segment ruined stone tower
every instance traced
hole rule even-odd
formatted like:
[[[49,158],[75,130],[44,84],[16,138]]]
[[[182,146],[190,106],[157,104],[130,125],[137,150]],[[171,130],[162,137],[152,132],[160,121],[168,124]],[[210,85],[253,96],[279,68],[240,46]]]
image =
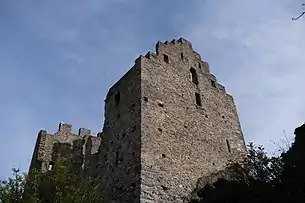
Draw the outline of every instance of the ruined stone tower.
[[[76,171],[85,170],[88,175],[93,176],[95,172],[97,153],[101,143],[100,133],[96,136],[92,136],[90,130],[85,128],[80,128],[77,134],[72,132],[72,125],[63,123],[60,123],[58,130],[59,131],[54,134],[49,133],[45,130],[41,130],[38,134],[35,147],[33,154],[32,159],[30,166],[30,170],[35,169],[33,168],[40,169],[44,172],[52,170],[54,166],[54,159],[56,159],[56,155],[59,154],[62,156],[67,157],[72,154],[73,158],[73,170]]]
[[[135,62],[135,66],[119,80],[109,91],[105,101],[105,120],[103,135],[105,154],[100,156],[101,170],[100,174],[109,174],[101,177],[101,181],[113,189],[110,193],[114,195],[117,202],[178,202],[192,190],[200,177],[224,168],[229,160],[239,157],[240,153],[245,151],[245,145],[235,105],[232,97],[225,92],[225,88],[217,82],[215,77],[210,73],[208,63],[202,61],[200,55],[193,50],[191,43],[180,37],[178,41],[174,40],[170,42],[158,42],[156,46],[156,53],[149,52],[144,56],[140,56]]]
[[[114,202],[151,203],[179,202],[195,188],[197,180],[202,177],[225,168],[228,162],[239,158],[246,149],[235,105],[232,96],[226,93],[224,87],[218,83],[215,76],[210,73],[208,62],[202,61],[200,55],[193,50],[191,43],[182,38],[170,42],[158,42],[156,46],[156,53],[148,52],[145,56],[141,56],[135,61],[135,65],[117,82],[110,89],[105,100],[105,121],[102,134],[96,143],[100,143],[99,150],[96,154],[91,150],[95,157],[95,167],[94,172],[100,182],[104,195],[114,200]]]

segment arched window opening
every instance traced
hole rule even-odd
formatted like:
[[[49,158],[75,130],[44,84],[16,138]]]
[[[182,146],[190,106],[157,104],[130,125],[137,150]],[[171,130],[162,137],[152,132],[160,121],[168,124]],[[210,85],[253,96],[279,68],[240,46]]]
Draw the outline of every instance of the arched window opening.
[[[198,77],[195,69],[194,68],[190,68],[190,78],[193,83],[197,85],[198,85]]]

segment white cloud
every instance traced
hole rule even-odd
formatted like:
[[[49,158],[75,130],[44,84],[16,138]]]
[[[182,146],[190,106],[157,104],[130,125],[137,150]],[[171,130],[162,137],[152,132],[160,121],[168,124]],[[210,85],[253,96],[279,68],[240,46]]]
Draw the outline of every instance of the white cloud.
[[[175,4],[165,1],[118,1],[114,0],[102,1],[57,1],[50,3],[31,4],[19,1],[7,1],[4,12],[0,12],[0,44],[0,65],[1,69],[0,88],[1,95],[6,95],[0,106],[2,115],[0,125],[2,130],[0,146],[5,157],[0,157],[1,163],[6,163],[6,168],[1,168],[0,178],[9,175],[12,165],[18,163],[23,171],[27,170],[38,131],[43,128],[51,132],[57,131],[57,124],[62,120],[71,123],[75,128],[87,127],[97,132],[100,128],[104,105],[103,100],[110,86],[131,68],[138,55],[146,53],[159,40],[170,40],[175,37],[184,36],[193,43],[193,47],[210,63],[212,71],[218,79],[235,98],[246,138],[261,144],[267,144],[269,149],[275,149],[269,140],[279,140],[283,135],[284,129],[291,138],[294,128],[303,123],[305,111],[304,105],[305,99],[302,93],[305,60],[303,56],[305,49],[305,18],[291,22],[291,18],[300,12],[300,4],[283,0],[252,1],[238,0],[205,0],[195,0],[187,3],[183,0],[176,0]],[[19,140],[16,149],[11,147],[15,140]]]
[[[250,1],[234,0],[236,1],[208,1],[202,8],[202,12],[197,13],[197,17],[203,20],[190,25],[186,35],[193,43],[200,53],[205,53],[211,66],[211,71],[215,73],[220,82],[224,83],[228,90],[235,98],[246,138],[249,141],[254,141],[259,144],[264,144],[271,153],[277,147],[269,140],[278,141],[285,135],[281,131],[286,130],[288,137],[293,137],[294,128],[302,124],[305,119],[301,112],[305,111],[305,97],[302,91],[304,84],[305,68],[305,59],[303,55],[305,51],[305,24],[304,20],[299,22],[290,20],[294,14],[292,8],[283,1]]]

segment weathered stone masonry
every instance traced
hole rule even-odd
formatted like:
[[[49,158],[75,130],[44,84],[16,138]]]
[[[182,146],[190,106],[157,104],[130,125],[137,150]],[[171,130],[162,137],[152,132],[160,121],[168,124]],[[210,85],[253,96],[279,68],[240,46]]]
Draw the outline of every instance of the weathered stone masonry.
[[[218,83],[215,76],[210,73],[208,62],[202,61],[200,55],[193,50],[191,43],[182,38],[170,42],[158,42],[156,46],[156,53],[148,52],[145,56],[141,56],[135,61],[135,65],[115,84],[110,88],[105,101],[105,118],[103,130],[99,137],[75,138],[80,136],[66,136],[67,133],[57,133],[59,142],[71,143],[77,140],[84,140],[78,146],[84,149],[89,138],[93,144],[91,150],[87,150],[91,161],[87,162],[80,158],[86,153],[80,153],[78,162],[97,176],[101,184],[104,195],[110,198],[115,202],[139,202],[143,203],[158,202],[181,202],[195,187],[198,179],[225,168],[227,163],[232,160],[238,160],[240,156],[246,149],[235,105],[232,96],[226,93],[224,87]],[[32,165],[39,163],[45,169],[51,155],[55,136],[44,136],[45,132],[41,131],[38,138],[33,157]]]
[[[73,168],[75,171],[86,170],[84,171],[91,175],[94,175],[95,171],[93,170],[96,166],[97,161],[97,153],[101,142],[101,138],[96,136],[91,136],[91,131],[88,129],[80,128],[77,134],[72,133],[72,125],[68,124],[60,123],[58,131],[54,134],[51,134],[44,130],[41,130],[38,135],[30,167],[30,170],[34,168],[40,169],[44,171],[52,170],[54,166],[54,161],[55,157],[58,153],[63,156],[67,156],[72,155],[73,161]]]

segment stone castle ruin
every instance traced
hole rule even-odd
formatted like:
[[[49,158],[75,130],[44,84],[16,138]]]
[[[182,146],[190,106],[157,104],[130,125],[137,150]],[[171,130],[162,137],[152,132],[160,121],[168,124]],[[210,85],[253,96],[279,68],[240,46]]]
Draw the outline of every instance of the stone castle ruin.
[[[90,130],[81,128],[78,134],[71,133],[72,126],[68,124],[60,124],[58,132],[53,135],[43,131],[39,132],[30,168],[39,168],[45,171],[52,170],[53,164],[52,159],[54,151],[64,154],[73,154],[73,160],[76,170],[84,170],[88,175],[93,176],[100,181],[103,193],[115,202],[148,203],[182,202],[184,198],[196,187],[197,180],[214,172],[223,170],[230,161],[239,159],[246,150],[245,144],[237,112],[232,96],[226,93],[225,87],[218,83],[215,76],[210,73],[209,64],[201,59],[200,55],[193,50],[191,43],[181,38],[170,42],[157,42],[156,47],[156,53],[149,52],[144,56],[140,56],[136,59],[135,64],[125,75],[110,88],[105,100],[105,117],[103,129],[97,136],[92,136]]]

